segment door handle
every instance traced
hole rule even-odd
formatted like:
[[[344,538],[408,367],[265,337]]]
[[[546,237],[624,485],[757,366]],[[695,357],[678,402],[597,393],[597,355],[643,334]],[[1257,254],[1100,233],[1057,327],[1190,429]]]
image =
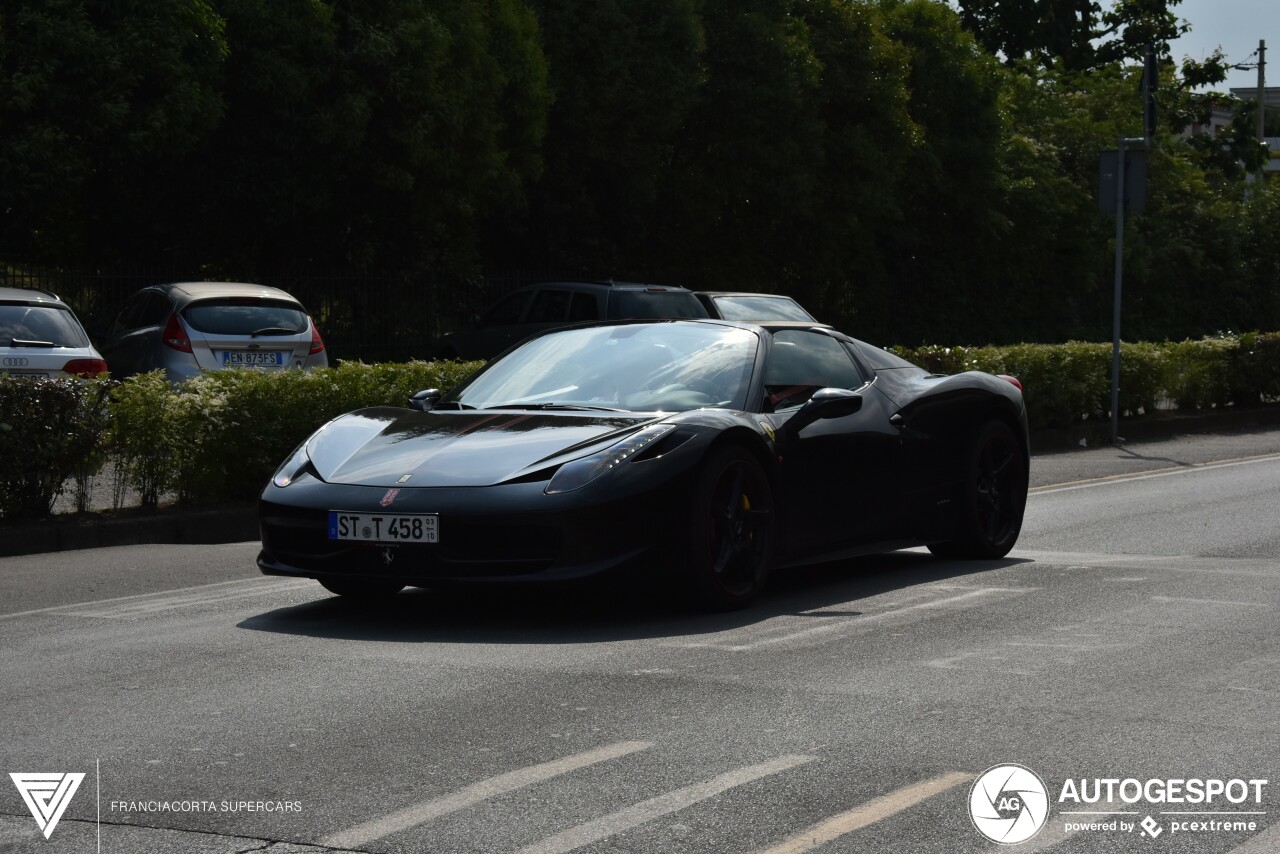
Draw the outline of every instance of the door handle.
[[[889,418],[889,423],[895,427],[900,428],[904,428],[905,424],[905,420],[901,414],[896,413]]]

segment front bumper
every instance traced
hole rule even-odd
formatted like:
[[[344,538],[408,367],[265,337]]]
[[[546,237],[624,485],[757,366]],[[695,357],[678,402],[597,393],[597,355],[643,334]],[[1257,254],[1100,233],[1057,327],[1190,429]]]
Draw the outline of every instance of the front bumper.
[[[549,496],[543,494],[544,483],[510,484],[489,487],[401,489],[392,508],[379,508],[387,488],[326,484],[308,476],[283,489],[268,485],[260,501],[260,523],[263,548],[257,563],[263,574],[316,578],[361,578],[398,581],[411,586],[450,582],[535,582],[564,581],[671,565],[678,553],[682,494],[688,494],[680,477],[655,490],[618,497],[601,496],[598,491]],[[439,514],[440,543],[381,545],[327,539],[329,510]]]

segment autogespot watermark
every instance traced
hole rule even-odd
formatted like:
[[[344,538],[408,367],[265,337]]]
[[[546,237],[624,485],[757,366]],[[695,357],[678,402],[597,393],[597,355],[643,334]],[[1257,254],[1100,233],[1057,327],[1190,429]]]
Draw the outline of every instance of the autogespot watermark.
[[[1224,778],[1172,778],[1094,777],[1068,778],[1056,789],[1056,798],[1040,776],[1026,766],[1008,763],[992,767],[975,779],[968,802],[970,817],[977,831],[993,842],[1014,845],[1027,841],[1051,824],[1064,835],[1083,833],[1134,834],[1148,841],[1188,834],[1253,834],[1264,829],[1267,812],[1263,808],[1268,779],[1248,777]],[[1049,815],[1056,803],[1056,816]]]
[[[1032,838],[1040,831],[1048,817],[1048,792],[1044,782],[1037,774],[1024,766],[1013,764],[1004,764],[991,767],[976,779],[970,791],[969,812],[975,828],[988,839],[1003,844],[1017,844]]]

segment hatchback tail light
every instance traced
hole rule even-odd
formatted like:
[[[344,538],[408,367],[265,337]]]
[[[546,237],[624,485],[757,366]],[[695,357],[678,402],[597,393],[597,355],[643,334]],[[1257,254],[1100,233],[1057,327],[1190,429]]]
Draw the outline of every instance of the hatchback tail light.
[[[311,321],[312,333],[311,344],[307,355],[315,355],[325,350],[325,344],[313,320]]]
[[[165,345],[180,352],[192,353],[192,348],[191,342],[180,321],[176,312],[170,316],[163,332],[163,340]]]
[[[108,365],[103,359],[76,359],[68,361],[62,368],[62,372],[79,377],[89,379],[108,372]]]

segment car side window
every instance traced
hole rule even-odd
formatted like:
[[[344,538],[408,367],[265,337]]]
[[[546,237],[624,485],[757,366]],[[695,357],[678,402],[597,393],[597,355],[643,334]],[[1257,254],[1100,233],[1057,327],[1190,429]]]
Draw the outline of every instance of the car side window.
[[[526,322],[531,323],[563,322],[568,313],[571,292],[564,290],[556,290],[546,289],[537,292],[527,315]]]
[[[866,380],[848,353],[839,341],[819,332],[804,330],[783,330],[775,333],[764,376],[765,395],[764,410],[770,412],[802,405],[819,389],[828,387],[854,389],[862,386]]]
[[[482,325],[487,326],[506,325],[519,323],[531,296],[530,292],[525,291],[513,294],[501,300],[492,307],[483,318]]]
[[[138,293],[126,301],[113,322],[111,328],[111,332],[116,333],[138,328],[140,324],[137,322],[141,315],[147,297],[147,293]]]
[[[171,306],[167,297],[160,293],[153,293],[146,294],[146,299],[142,306],[137,325],[139,327],[148,327],[164,325],[171,311]]]
[[[594,294],[578,292],[573,292],[569,310],[569,321],[573,323],[590,321],[599,319],[599,307],[597,298]]]

